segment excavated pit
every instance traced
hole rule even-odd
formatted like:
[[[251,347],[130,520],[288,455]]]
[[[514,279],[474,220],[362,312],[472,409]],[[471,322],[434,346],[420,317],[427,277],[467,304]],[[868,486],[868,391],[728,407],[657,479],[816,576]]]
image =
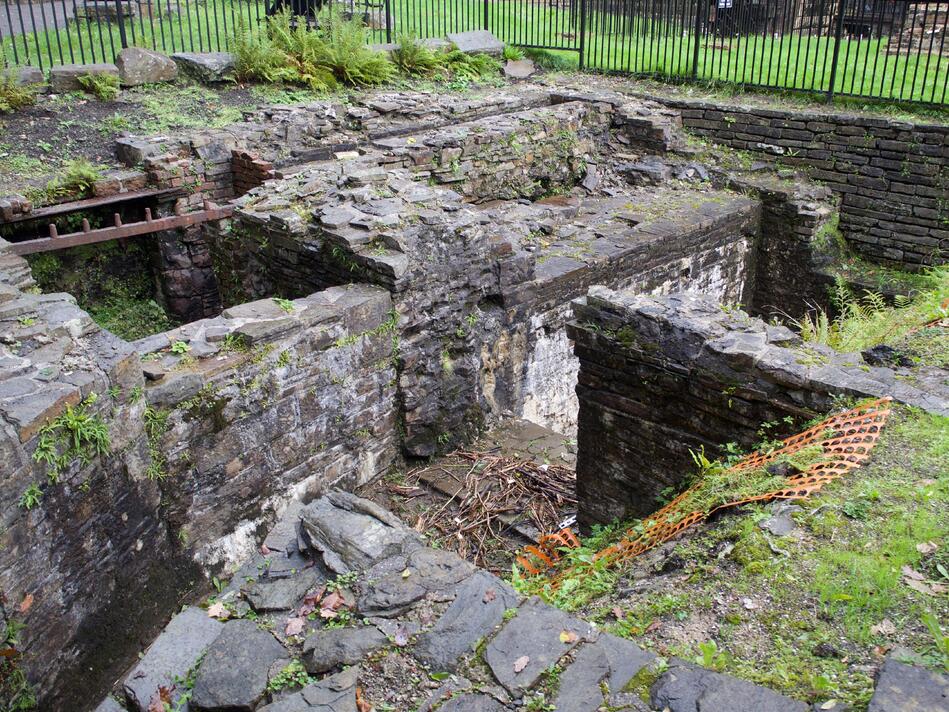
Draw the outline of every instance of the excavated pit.
[[[157,187],[180,187],[185,175],[196,187],[178,206],[194,210],[206,200],[234,206],[233,216],[158,239],[157,293],[184,324],[129,343],[100,329],[64,295],[28,293],[34,282],[23,260],[0,254],[0,321],[19,347],[4,375],[3,451],[15,465],[10,483],[20,492],[43,473],[31,458],[43,425],[67,404],[82,406],[110,427],[112,454],[107,460],[72,464],[60,483],[45,484],[43,510],[23,513],[9,502],[4,517],[23,539],[39,523],[51,536],[15,562],[5,561],[3,588],[37,595],[44,619],[65,621],[26,634],[33,674],[53,701],[68,699],[77,683],[55,671],[62,660],[89,660],[99,652],[77,634],[124,608],[109,595],[76,585],[87,567],[104,567],[113,589],[131,600],[144,592],[125,585],[130,569],[138,582],[188,559],[207,572],[228,569],[254,552],[270,524],[294,501],[311,499],[331,488],[366,491],[404,460],[449,452],[492,426],[517,425],[563,448],[526,454],[541,464],[560,458],[568,468],[577,436],[595,451],[598,437],[610,437],[610,411],[637,420],[663,392],[647,388],[631,409],[609,399],[595,431],[585,430],[577,377],[590,355],[575,348],[580,331],[612,369],[611,354],[653,337],[615,327],[608,316],[588,320],[577,303],[596,285],[627,295],[702,294],[730,310],[742,303],[754,314],[799,313],[808,300],[821,301],[826,280],[817,238],[833,212],[829,190],[767,169],[714,168],[714,160],[683,142],[677,112],[629,96],[531,87],[432,101],[431,93],[377,94],[351,104],[263,109],[236,126],[183,138],[123,139],[121,154]],[[82,504],[89,516],[82,533],[69,526],[76,504],[90,490],[126,506],[138,523],[129,531],[116,522],[118,508]],[[450,486],[417,472],[431,505],[450,497]],[[96,551],[137,552],[118,573]],[[110,642],[116,658],[139,646],[133,631]],[[507,525],[520,544],[536,532],[515,516]],[[39,575],[64,550],[71,565]],[[192,581],[166,582],[169,602]],[[585,334],[609,328],[612,348]],[[645,370],[636,383],[663,378]],[[88,402],[89,392],[115,395]],[[622,461],[622,442],[609,452]],[[110,676],[105,664],[95,684]],[[566,505],[554,518],[575,513]]]

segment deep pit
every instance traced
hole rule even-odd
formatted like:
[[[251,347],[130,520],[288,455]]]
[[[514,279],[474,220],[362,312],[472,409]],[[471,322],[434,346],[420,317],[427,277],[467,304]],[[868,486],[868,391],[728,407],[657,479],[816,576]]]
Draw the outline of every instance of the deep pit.
[[[788,327],[810,307],[827,305],[837,262],[854,251],[909,266],[936,261],[937,228],[906,246],[884,246],[883,219],[845,193],[846,224],[859,223],[856,233],[837,233],[840,193],[793,168],[804,162],[750,162],[747,154],[697,143],[682,124],[716,138],[708,112],[640,98],[592,81],[582,88],[528,84],[439,96],[427,91],[373,92],[348,102],[260,109],[226,129],[176,136],[122,138],[117,152],[130,169],[111,197],[77,206],[93,231],[105,226],[226,209],[228,216],[125,240],[19,257],[16,246],[48,219],[20,213],[0,243],[0,406],[5,489],[0,588],[12,603],[29,597],[23,634],[24,666],[49,710],[97,702],[174,611],[243,564],[227,589],[235,597],[242,583],[275,551],[271,566],[303,566],[321,545],[294,546],[301,507],[332,490],[355,491],[392,507],[417,488],[426,506],[398,511],[408,526],[461,491],[424,470],[395,485],[396,499],[377,496],[394,473],[476,442],[485,451],[577,471],[576,493],[536,518],[509,517],[505,555],[478,559],[470,544],[439,543],[501,573],[517,548],[574,513],[582,526],[649,514],[662,491],[684,484],[692,452],[734,441],[750,448],[762,422],[783,422],[781,436],[834,406],[836,396],[883,396],[945,416],[949,408],[944,366],[917,362],[902,373],[804,344]],[[64,411],[102,425],[109,435],[103,452],[67,444]],[[438,561],[402,565],[442,571],[435,589],[469,579],[468,563],[443,561],[444,551],[423,549]],[[537,624],[577,631],[562,653],[593,632],[532,601]],[[512,698],[525,687],[502,678],[510,656],[496,638],[488,648],[489,666]],[[363,506],[343,498],[308,528],[314,542],[334,515],[344,519]],[[380,564],[378,555],[353,556],[341,535],[338,554],[354,570]],[[361,525],[417,536],[372,508]],[[44,446],[66,451],[54,478],[36,452]],[[947,137],[945,127],[904,128],[872,124],[881,133],[904,131]],[[59,234],[85,230],[66,212],[55,219]],[[386,618],[408,609],[373,601],[372,616]],[[499,581],[501,606],[490,618],[518,605]],[[762,112],[725,114],[759,127]],[[373,694],[384,694],[386,680],[364,683]],[[21,504],[33,486],[42,491],[33,506]],[[200,617],[210,642],[219,623]],[[139,710],[149,704],[119,685]],[[629,643],[624,656],[650,656]],[[794,120],[772,116],[776,132]],[[867,278],[854,271],[848,279],[859,288]],[[741,148],[775,154],[744,139]],[[479,581],[473,600],[495,584]],[[133,187],[149,195],[122,198]]]

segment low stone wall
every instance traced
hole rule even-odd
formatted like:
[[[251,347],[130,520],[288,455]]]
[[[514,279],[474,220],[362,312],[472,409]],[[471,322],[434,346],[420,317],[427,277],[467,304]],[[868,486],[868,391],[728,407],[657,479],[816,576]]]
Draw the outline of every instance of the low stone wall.
[[[722,144],[759,153],[767,159],[779,158],[782,164],[808,168],[810,175],[840,195],[840,229],[853,248],[869,258],[912,269],[944,261],[949,245],[949,205],[945,199],[949,186],[949,127],[859,115],[800,110],[776,109],[693,100],[648,97],[680,111],[684,128]]]
[[[220,317],[193,323],[137,342],[148,381],[143,395],[153,413],[152,447],[167,520],[180,540],[207,568],[231,563],[253,551],[258,526],[294,498],[317,494],[330,485],[352,489],[385,472],[398,454],[391,304],[388,293],[378,288],[350,284],[289,302],[267,299],[226,309]],[[185,344],[177,355],[170,350],[174,343]]]
[[[583,525],[645,515],[655,510],[657,498],[666,487],[678,487],[694,468],[688,451],[703,448],[711,454],[728,441],[749,449],[760,439],[759,428],[765,422],[779,423],[786,433],[818,414],[830,411],[836,396],[891,397],[898,401],[949,415],[949,389],[942,369],[917,368],[903,373],[863,364],[858,354],[840,354],[826,347],[804,343],[786,327],[768,325],[737,310],[726,309],[713,300],[697,295],[651,297],[594,287],[585,299],[574,302],[575,320],[567,327],[580,361],[578,393],[580,403],[577,474],[580,521]]]

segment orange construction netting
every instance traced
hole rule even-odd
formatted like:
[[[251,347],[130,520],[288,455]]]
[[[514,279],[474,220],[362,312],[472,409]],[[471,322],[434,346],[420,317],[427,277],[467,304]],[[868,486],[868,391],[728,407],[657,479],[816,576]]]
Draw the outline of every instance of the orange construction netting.
[[[766,502],[781,499],[804,499],[818,491],[827,483],[842,476],[864,464],[878,440],[890,411],[888,397],[830,417],[808,430],[785,439],[782,446],[765,454],[753,453],[733,465],[727,472],[739,476],[742,471],[763,467],[780,457],[819,444],[824,454],[804,471],[788,477],[785,488],[719,505],[706,512],[699,511],[681,512],[678,506],[702,484],[694,485],[645,520],[651,523],[647,530],[629,529],[620,541],[596,553],[594,561],[605,559],[608,566],[627,561],[677,536],[682,532],[722,510],[754,502]],[[579,539],[569,527],[558,532],[543,535],[536,545],[527,546],[516,561],[523,571],[535,575],[555,566],[560,559],[562,549],[580,547]]]

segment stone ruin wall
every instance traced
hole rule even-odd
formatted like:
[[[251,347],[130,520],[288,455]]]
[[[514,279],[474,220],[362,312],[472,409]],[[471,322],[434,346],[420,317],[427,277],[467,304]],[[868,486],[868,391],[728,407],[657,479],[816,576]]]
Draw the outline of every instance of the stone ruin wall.
[[[322,491],[332,485],[351,488],[383,473],[398,454],[389,296],[372,287],[341,287],[295,301],[289,313],[271,300],[239,306],[217,317],[130,345],[94,324],[68,294],[35,295],[24,291],[33,285],[26,262],[5,252],[0,242],[0,332],[14,339],[16,355],[3,356],[5,381],[0,382],[0,459],[13,468],[5,471],[0,554],[0,583],[9,613],[31,599],[22,615],[24,663],[48,705],[72,702],[76,690],[107,687],[183,592],[204,577],[194,560],[213,568],[247,555],[255,546],[257,528],[275,517],[291,498]],[[19,506],[20,495],[32,482],[47,483],[47,467],[33,458],[44,425],[68,404],[75,407],[94,392],[99,397],[83,409],[108,425],[110,453],[64,467],[57,482],[45,485],[42,505],[29,510]],[[173,340],[190,339],[190,351],[179,358],[166,351]],[[147,354],[163,348],[161,359],[147,360]]]
[[[818,344],[805,344],[787,327],[770,325],[739,310],[730,310],[704,295],[682,294],[659,298],[594,287],[587,297],[574,302],[575,318],[568,328],[580,361],[578,392],[580,402],[577,475],[580,522],[585,525],[650,514],[665,487],[678,487],[694,468],[689,451],[715,452],[722,443],[735,442],[747,450],[758,441],[761,422],[776,422],[785,432],[772,433],[779,437],[797,431],[783,419],[790,417],[797,426],[833,408],[835,396],[878,397],[888,395],[901,402],[946,415],[949,396],[944,370],[928,367],[918,368],[909,376],[862,363],[859,354],[843,354]]]
[[[116,386],[116,403],[100,398],[96,408],[114,431],[113,452],[66,476],[33,513],[8,505],[6,540],[22,542],[0,552],[0,570],[17,572],[9,552],[31,547],[33,566],[1,583],[10,601],[41,590],[44,620],[66,620],[53,631],[28,614],[28,668],[50,699],[79,683],[48,672],[84,669],[104,644],[119,665],[128,642],[161,617],[198,562],[208,567],[238,560],[290,498],[308,496],[334,484],[349,489],[382,473],[401,451],[424,456],[466,437],[488,420],[513,413],[572,433],[577,405],[572,386],[579,364],[568,337],[569,302],[595,284],[658,294],[698,288],[729,304],[756,301],[756,270],[811,256],[813,240],[827,215],[825,192],[762,180],[731,186],[747,195],[706,190],[677,203],[657,186],[634,194],[663,208],[643,215],[623,193],[569,201],[557,195],[530,205],[526,201],[582,183],[594,188],[611,167],[602,153],[612,138],[631,150],[664,154],[673,147],[677,116],[615,95],[528,91],[525,96],[451,105],[434,119],[418,105],[374,104],[304,109],[306,122],[277,120],[246,133],[211,132],[169,148],[166,142],[131,142],[127,149],[157,186],[190,187],[181,210],[240,194],[234,221],[161,238],[167,268],[196,290],[167,292],[205,319],[129,345],[100,330],[66,297],[24,295],[30,279],[22,261],[0,253],[3,275],[18,275],[0,298],[0,321],[18,334],[17,309],[37,310],[43,323],[63,323],[64,346],[87,355],[76,369],[99,374],[80,388],[73,372],[57,371],[64,352],[28,340],[21,371],[35,394],[49,367],[74,402],[93,386],[99,395]],[[8,502],[43,473],[30,459],[39,426],[63,404],[13,417],[24,393],[0,382],[5,447],[20,463]],[[286,136],[298,136],[297,157],[326,158],[343,149],[351,152],[332,162],[289,167]],[[132,627],[115,624],[137,597],[155,604]],[[32,519],[42,518],[51,533],[41,547],[33,547]],[[112,586],[107,594],[83,585],[91,570]],[[208,273],[227,310],[205,300]],[[145,408],[162,414],[162,428],[146,430]],[[28,419],[35,431],[23,440],[16,432],[17,417]],[[177,339],[191,342],[187,356],[167,353]],[[122,630],[124,635],[104,642],[89,630]],[[70,518],[81,507],[90,513],[79,532]],[[146,473],[157,461],[166,477],[154,481]],[[119,671],[96,660],[103,680]],[[481,114],[503,110],[473,130]],[[782,289],[799,293],[804,283],[790,281]],[[494,204],[492,191],[501,191],[508,202]],[[277,180],[252,186],[272,170]],[[294,299],[287,309],[269,296]],[[117,516],[114,502],[130,502]],[[764,304],[785,298],[772,292]]]
[[[778,159],[784,165],[805,168],[810,176],[840,196],[840,229],[851,247],[869,259],[908,269],[917,269],[944,261],[949,247],[949,208],[945,195],[949,189],[949,127],[882,118],[801,110],[783,110],[746,106],[725,106],[715,102],[649,97],[681,112],[683,127],[699,135],[734,148],[760,153],[764,159]]]

